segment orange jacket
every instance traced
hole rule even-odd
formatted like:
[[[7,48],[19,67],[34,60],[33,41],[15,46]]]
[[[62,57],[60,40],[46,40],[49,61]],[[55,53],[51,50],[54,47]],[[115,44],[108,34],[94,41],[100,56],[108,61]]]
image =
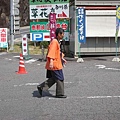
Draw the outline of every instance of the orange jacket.
[[[53,59],[53,69],[52,70],[59,70],[63,68],[60,55],[60,46],[57,40],[55,39],[53,39],[50,44],[48,48],[48,52],[46,65],[45,68],[49,70],[51,70],[50,67],[49,68],[50,63],[50,59]],[[65,54],[62,54],[62,58],[64,55]]]

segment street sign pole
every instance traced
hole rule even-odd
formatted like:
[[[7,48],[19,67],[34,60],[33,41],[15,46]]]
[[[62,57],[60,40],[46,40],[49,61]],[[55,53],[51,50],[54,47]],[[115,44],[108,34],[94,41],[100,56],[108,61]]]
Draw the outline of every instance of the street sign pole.
[[[116,6],[116,31],[115,36],[116,50],[116,57],[114,57],[112,61],[115,61],[120,62],[120,60],[118,56],[118,35],[120,23],[120,6]]]
[[[81,24],[80,26],[81,22],[82,21],[84,20],[80,19],[79,15],[80,16],[86,14],[80,11],[85,10],[83,9],[85,8],[76,8],[76,24],[77,24],[76,28],[78,32],[78,57],[77,62],[80,63],[85,61],[81,58],[81,39],[83,38],[80,38],[80,34],[82,33],[80,31],[81,27],[80,29]],[[83,24],[85,24],[84,22]],[[84,32],[86,31],[82,31]],[[81,10],[81,9],[82,9],[83,10]],[[86,33],[84,33],[84,34],[85,34]],[[85,41],[85,40],[84,39],[84,41]]]
[[[8,50],[13,50],[14,48],[14,13],[13,6],[14,8],[13,1],[14,0],[10,0],[10,49]]]
[[[118,35],[119,29],[116,29],[115,37],[116,49],[116,59],[118,55]],[[119,28],[119,24],[118,22],[118,26]]]

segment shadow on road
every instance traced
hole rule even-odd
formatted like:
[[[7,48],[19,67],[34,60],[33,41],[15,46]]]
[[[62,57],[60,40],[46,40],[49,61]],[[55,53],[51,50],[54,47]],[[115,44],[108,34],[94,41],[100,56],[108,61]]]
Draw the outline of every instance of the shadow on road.
[[[53,95],[48,92],[50,91],[43,91],[42,95],[43,93],[42,97],[48,97],[46,96],[51,97],[56,97],[54,96]],[[39,92],[37,91],[33,91],[32,95],[33,93],[33,97],[41,98]]]

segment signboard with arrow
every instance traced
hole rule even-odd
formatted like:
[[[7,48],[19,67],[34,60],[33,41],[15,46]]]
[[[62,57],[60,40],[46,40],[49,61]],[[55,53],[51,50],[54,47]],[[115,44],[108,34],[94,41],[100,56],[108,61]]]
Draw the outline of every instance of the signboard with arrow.
[[[54,10],[56,14],[56,18],[69,18],[69,3],[66,3],[62,4],[53,4],[39,5],[30,5],[30,19],[48,19],[49,13]]]

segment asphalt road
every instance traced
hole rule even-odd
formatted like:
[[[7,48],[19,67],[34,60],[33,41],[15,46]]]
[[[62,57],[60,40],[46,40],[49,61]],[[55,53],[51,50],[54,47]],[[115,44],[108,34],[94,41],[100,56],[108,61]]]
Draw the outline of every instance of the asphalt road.
[[[114,56],[100,57],[95,57],[83,58],[85,63],[78,63],[75,61],[68,61],[68,63],[64,69],[65,79],[65,92],[68,97],[65,99],[55,98],[51,96],[55,94],[55,85],[48,91],[44,92],[43,97],[39,99],[39,94],[36,88],[37,85],[45,80],[45,71],[44,67],[46,62],[41,62],[38,60],[40,56],[32,56],[33,59],[30,61],[25,61],[25,68],[28,74],[20,75],[22,74],[16,74],[15,70],[18,71],[19,61],[18,54],[5,54],[1,53],[0,56],[0,120],[120,120],[120,62],[111,62]]]

